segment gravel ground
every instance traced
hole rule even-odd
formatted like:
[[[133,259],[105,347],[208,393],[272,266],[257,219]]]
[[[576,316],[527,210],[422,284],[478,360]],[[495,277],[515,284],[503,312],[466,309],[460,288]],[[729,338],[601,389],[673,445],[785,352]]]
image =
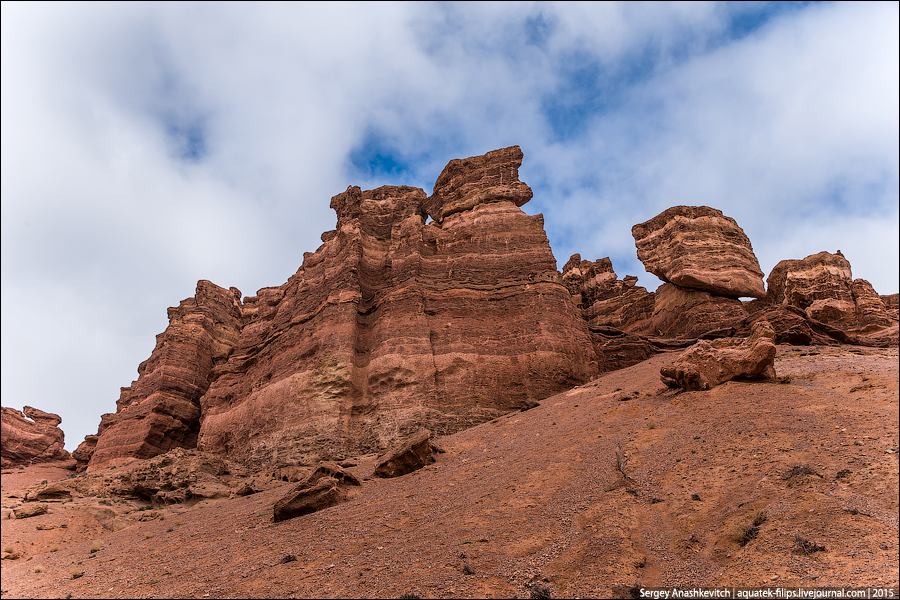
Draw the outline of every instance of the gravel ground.
[[[782,346],[775,364],[783,383],[730,382],[706,392],[675,393],[662,386],[657,373],[679,353],[664,354],[543,401],[538,408],[509,415],[438,440],[447,451],[433,465],[394,480],[371,478],[375,456],[358,457],[353,471],[366,481],[352,500],[324,511],[273,524],[272,503],[294,485],[285,483],[243,498],[211,500],[152,511],[154,519],[134,521],[135,503],[100,504],[101,497],[50,503],[47,515],[2,521],[2,598],[67,597],[362,597],[529,597],[542,585],[556,597],[628,597],[635,586],[843,586],[898,587],[898,349]],[[50,465],[2,472],[3,507],[21,505],[20,490],[39,481],[66,478],[71,472]],[[798,538],[825,549],[805,554]],[[741,533],[763,516],[752,536],[742,540]],[[103,540],[103,549],[90,552],[93,540]]]

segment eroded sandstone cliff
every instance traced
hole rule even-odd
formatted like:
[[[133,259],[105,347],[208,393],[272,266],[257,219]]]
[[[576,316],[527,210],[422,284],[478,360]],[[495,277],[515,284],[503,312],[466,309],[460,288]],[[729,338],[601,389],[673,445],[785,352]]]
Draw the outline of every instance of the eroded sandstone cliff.
[[[322,247],[305,255],[302,267],[284,284],[240,301],[237,293],[201,281],[197,295],[170,312],[170,324],[132,388],[124,388],[116,414],[104,415],[96,441],[87,439],[75,456],[93,469],[127,457],[145,458],[178,446],[211,451],[251,465],[289,464],[380,450],[423,426],[441,435],[478,423],[589,380],[599,369],[588,327],[560,280],[540,215],[528,216],[519,207],[531,198],[531,189],[517,178],[523,152],[514,146],[469,159],[452,161],[440,176],[430,198],[419,188],[388,186],[366,192],[354,186],[331,200],[338,219],[336,229],[322,235]]]
[[[866,280],[852,280],[849,263],[841,256],[821,253],[800,261],[783,261],[770,273],[768,295],[749,239],[733,219],[712,208],[676,206],[632,228],[639,259],[665,283],[654,293],[636,285],[637,277],[618,278],[608,257],[590,262],[574,254],[559,273],[539,216],[529,216],[519,208],[532,198],[531,189],[517,178],[523,155],[517,146],[475,157],[451,161],[438,178],[430,198],[419,188],[392,185],[366,191],[352,186],[330,200],[338,222],[286,283],[242,299],[239,291],[200,281],[195,296],[168,310],[170,322],[132,386],[123,389],[115,413],[103,415],[97,434],[87,437],[73,455],[82,468],[96,469],[129,459],[153,457],[175,448],[199,449],[254,468],[274,468],[382,451],[423,426],[439,436],[474,425],[590,380],[599,373],[630,366],[666,349],[689,347],[699,339],[731,338],[715,344],[739,347],[765,319],[776,343],[897,345],[896,297],[878,296]]]

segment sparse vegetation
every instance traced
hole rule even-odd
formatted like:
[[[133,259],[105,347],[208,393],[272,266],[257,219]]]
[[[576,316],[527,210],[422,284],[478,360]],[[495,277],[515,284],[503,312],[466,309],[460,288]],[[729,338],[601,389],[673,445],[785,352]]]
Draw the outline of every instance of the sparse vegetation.
[[[822,476],[811,467],[807,465],[803,464],[798,464],[794,466],[785,474],[784,479],[787,480],[796,477],[806,475],[814,475],[820,477]]]
[[[94,540],[90,548],[90,552],[93,553],[97,552],[103,548],[104,547],[104,543],[103,541],[98,539],[99,540]]]
[[[182,525],[182,521],[178,520],[177,519],[174,523],[175,526],[179,526]]]
[[[751,516],[751,521],[749,524],[736,526],[732,531],[730,535],[731,540],[743,547],[758,536],[760,527],[767,519],[767,513],[763,510],[757,510]]]
[[[70,574],[73,580],[81,577],[85,574],[81,571],[75,568],[74,568],[70,570]]]
[[[145,532],[143,536],[145,540],[153,538],[154,536],[153,534],[149,532]]]
[[[809,540],[800,534],[796,534],[794,538],[795,550],[799,553],[805,555],[810,555],[816,552],[824,551],[828,550],[825,547]]]
[[[7,546],[4,548],[4,552],[9,553],[11,553],[10,554],[14,552],[14,547],[12,546]]]
[[[36,565],[34,568],[33,572],[36,573],[43,573],[47,570],[46,569],[43,565]]]
[[[767,511],[760,509],[754,512],[752,516],[752,522],[754,526],[758,527],[764,523],[767,519]]]
[[[657,426],[657,424],[655,422],[651,421],[647,423],[647,428],[651,430],[655,429]]]
[[[48,550],[51,552],[55,552],[59,551],[59,547],[58,545],[54,545]]]

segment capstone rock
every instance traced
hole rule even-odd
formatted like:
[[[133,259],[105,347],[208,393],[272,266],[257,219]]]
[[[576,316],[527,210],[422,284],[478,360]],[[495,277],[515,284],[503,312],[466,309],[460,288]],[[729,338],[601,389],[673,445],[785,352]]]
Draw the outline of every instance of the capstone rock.
[[[655,217],[632,228],[639,258],[647,270],[663,280],[684,288],[692,288],[705,291],[718,296],[759,298],[765,295],[763,275],[749,239],[733,218],[726,216],[719,210],[703,206],[675,206],[664,211]]]

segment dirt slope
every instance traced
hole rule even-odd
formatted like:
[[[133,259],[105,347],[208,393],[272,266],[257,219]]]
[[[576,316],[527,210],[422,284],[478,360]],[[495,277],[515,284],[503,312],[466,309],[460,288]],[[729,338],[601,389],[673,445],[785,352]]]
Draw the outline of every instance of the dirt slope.
[[[528,412],[514,413],[440,440],[446,451],[434,465],[395,480],[368,479],[356,499],[328,510],[275,524],[271,522],[271,504],[292,486],[286,483],[250,496],[147,511],[148,521],[124,521],[125,504],[100,504],[98,497],[50,503],[48,515],[2,521],[2,546],[21,557],[2,560],[2,597],[391,597],[412,593],[423,597],[529,597],[535,584],[547,586],[555,597],[627,596],[632,586],[717,585],[754,586],[898,586],[898,349],[780,347],[775,369],[790,383],[727,383],[708,392],[672,393],[658,381],[659,367],[676,359],[677,353],[661,355],[546,400]],[[45,466],[3,473],[3,507],[22,504],[15,491],[41,480],[67,477],[70,472]],[[375,457],[358,457],[357,476],[370,477]],[[739,533],[765,516],[754,536],[741,546]],[[96,538],[105,546],[93,554],[89,549]]]

